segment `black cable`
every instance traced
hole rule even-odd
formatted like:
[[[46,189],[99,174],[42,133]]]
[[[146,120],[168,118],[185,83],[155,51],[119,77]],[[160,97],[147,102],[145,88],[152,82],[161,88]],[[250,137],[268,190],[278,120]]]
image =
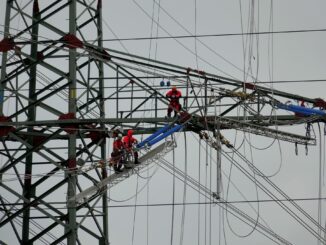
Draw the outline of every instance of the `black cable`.
[[[255,171],[256,174],[258,174],[272,187],[280,194],[285,198],[289,200],[290,200],[291,204],[299,211],[308,219],[314,224],[318,227],[320,226],[312,216],[311,216],[303,209],[290,198],[287,194],[268,178],[265,176],[263,174],[260,170],[244,157],[240,152],[237,151],[235,152],[249,167],[250,168]],[[259,183],[263,188],[266,188],[263,184]],[[234,163],[238,164],[239,163],[234,160],[233,159]],[[275,195],[268,190],[272,195],[276,197]],[[292,213],[296,215],[293,211],[289,209]],[[242,165],[241,168],[245,171],[247,171],[243,169]],[[237,167],[240,165],[236,165]],[[324,228],[323,231],[325,232]],[[287,209],[289,208],[287,207],[286,207]],[[239,168],[238,169],[241,171]]]
[[[172,205],[173,203],[172,209],[171,216],[172,214],[171,223],[171,229],[170,240],[170,244],[173,245],[174,229],[175,206],[174,203],[175,205],[175,173],[173,170],[172,179],[173,177],[172,188]],[[172,160],[173,168],[175,167],[175,149],[173,148],[172,156]]]
[[[132,245],[134,244],[135,232],[136,215],[137,208],[138,192],[138,186],[139,182],[138,182],[139,180],[137,175],[136,189],[135,204],[133,205],[134,207],[133,225],[132,228],[133,226],[132,231]]]
[[[282,34],[289,34],[302,33],[321,32],[325,32],[326,30],[326,29],[300,29],[298,30],[274,31],[253,32],[237,33],[232,33],[212,34],[190,35],[167,36],[153,37],[140,37],[124,38],[106,39],[102,40],[105,42],[119,41],[134,41],[151,40],[172,39],[198,38],[217,37],[239,36],[263,35]],[[95,40],[87,40],[87,42],[91,42]]]
[[[173,202],[175,203],[162,203],[142,204],[138,204],[136,205],[132,204],[120,205],[122,204],[116,205],[110,205],[107,207],[112,208],[125,208],[144,207],[148,207],[146,206],[153,207],[176,206],[189,205],[187,206],[194,205],[202,205],[223,204],[236,204],[257,203],[267,203],[284,202],[284,203],[293,201],[300,202],[313,201],[317,201],[321,200],[326,201],[326,197],[318,198],[319,197],[312,198],[296,198],[288,200],[286,199],[281,199],[275,200],[271,199],[251,200],[246,200],[224,201],[217,201],[217,200],[209,202],[187,202],[183,203],[183,202],[179,203]],[[22,203],[4,203],[6,204],[2,204],[2,206],[12,206],[25,205]],[[48,204],[56,205],[56,204],[60,205],[61,204],[65,206],[66,202],[48,202]],[[67,209],[67,207],[60,207],[56,209]],[[94,206],[94,208],[102,208],[102,206]],[[41,210],[47,210],[51,208],[49,208],[44,208]],[[35,207],[30,207],[33,208]]]
[[[173,168],[173,165],[165,160],[166,159],[161,159],[160,162],[162,163],[161,167],[165,170],[170,173],[173,173],[170,171],[176,171],[178,180],[183,181],[185,177],[186,178],[189,185],[193,190],[197,190],[197,185],[202,191],[203,197],[207,197],[213,195],[212,191],[208,189],[204,186],[199,183],[196,180],[189,176],[184,177],[184,173],[180,169],[176,168]],[[228,206],[229,208],[228,212],[229,212],[243,222],[248,225],[252,227],[256,222],[249,215],[238,208],[231,204],[225,205],[225,206],[221,204],[218,202],[215,203],[217,204],[224,209]],[[278,235],[269,228],[259,223],[258,226],[260,230],[256,230],[268,238],[279,244],[281,244],[273,239],[274,238],[278,239],[277,240],[282,242],[282,244],[292,244],[287,241]],[[220,199],[220,201],[225,201],[222,199]]]
[[[318,123],[319,140],[319,170],[318,187],[318,197],[321,198],[322,192],[322,137],[320,123]],[[322,224],[322,204],[321,200],[318,200],[318,214],[317,212],[318,222],[321,226]],[[321,236],[322,235],[321,230],[319,227],[318,232],[319,236]],[[321,244],[319,240],[317,244]]]
[[[183,203],[187,202],[186,201],[187,193],[187,173],[188,169],[187,162],[187,154],[188,156],[187,149],[187,143],[186,132],[184,132],[184,137],[185,149],[184,154],[185,152],[185,170],[184,172],[185,176],[184,181],[183,198]],[[186,208],[185,210],[186,205],[183,205],[181,220],[181,226],[180,243],[178,244],[183,245],[184,233],[184,228],[185,220]]]
[[[198,182],[201,183],[201,163],[201,139],[198,140],[199,145],[198,154],[199,157],[198,162]],[[198,205],[198,218],[197,216],[198,222],[197,220],[198,224],[197,230],[198,234],[198,245],[200,245],[200,230],[201,222],[200,224],[201,218],[200,220],[201,215],[200,210],[200,205]],[[198,187],[198,201],[200,204],[201,195],[201,191],[199,185]]]
[[[326,82],[326,78],[324,79],[316,79],[296,80],[285,80],[267,81],[263,81],[255,82],[255,84],[274,84],[293,83],[311,83],[322,82]],[[169,88],[167,87],[162,87],[158,85],[156,86],[151,86],[154,88],[158,90],[164,90]],[[165,76],[158,76],[156,77],[138,77],[141,78],[151,78],[162,79],[167,77]],[[179,75],[181,76],[172,76],[170,77],[171,79],[176,78],[185,78],[188,76]],[[112,77],[107,77],[103,79],[109,80],[113,80],[118,78],[114,76],[110,76]],[[102,88],[107,89],[111,89],[116,87],[110,86],[105,86]],[[89,89],[85,87],[81,87],[75,89],[79,90],[85,90]],[[26,89],[22,88],[18,91],[29,91],[29,89]],[[50,89],[46,89],[46,91],[51,91],[56,89],[54,88],[48,88]],[[119,79],[131,79],[131,77],[121,78],[119,76]],[[176,87],[181,88],[186,87],[184,86],[179,85]],[[130,90],[124,90],[126,91],[121,91],[124,92],[130,92]],[[199,87],[196,83],[193,87]],[[43,89],[38,88],[40,89],[36,89],[36,91],[39,91]],[[98,79],[94,77],[90,79],[96,80],[94,79]],[[92,88],[96,89],[99,87],[93,87]],[[141,90],[133,90],[136,91],[143,91]],[[305,84],[303,85],[307,85],[309,84]]]
[[[167,36],[145,37],[135,37],[119,38],[105,39],[101,40],[104,42],[108,42],[119,41],[117,42],[126,41],[134,41],[151,40],[172,39],[198,38],[220,37],[237,36],[241,36],[262,35],[285,34],[307,33],[318,32],[324,32],[326,31],[325,27],[320,29],[299,29],[295,30],[273,31],[252,32],[230,33],[210,34],[188,35],[181,35],[173,36],[171,35]],[[40,40],[42,41],[38,41],[38,43],[45,43],[49,42],[49,43],[54,41],[56,40],[46,40],[48,41]],[[30,40],[30,41],[26,39],[27,40],[23,42],[25,43],[31,43],[34,42]],[[86,40],[86,42],[92,42],[97,41],[97,39],[95,40]],[[38,35],[38,37],[47,38],[42,36]],[[4,26],[5,25],[0,25],[0,26]],[[10,28],[13,29],[15,28]]]
[[[204,63],[212,67],[218,71],[230,77],[231,78],[236,79],[235,77],[227,73],[220,69],[215,65],[207,61],[203,58],[199,56],[198,55],[198,59],[202,61]],[[193,55],[196,55],[194,51],[186,46],[186,45],[177,39],[173,39],[178,43],[186,50]],[[174,21],[182,28],[187,32],[189,33],[189,31],[183,26],[174,18],[163,8],[161,6],[161,10],[162,10]],[[137,1],[133,0],[133,1],[136,5],[146,16],[150,18],[147,12],[146,11]],[[172,36],[165,28],[160,25],[158,25],[161,29],[171,37],[173,37]],[[222,58],[221,55],[217,54],[214,50],[210,48],[206,45],[207,49],[208,48],[217,55]],[[223,57],[223,58],[225,61],[238,69],[234,64],[228,61]],[[205,44],[201,43],[205,46]]]
[[[323,240],[311,226],[305,221],[296,213],[283,203],[282,202],[278,202],[279,198],[277,198],[275,194],[270,191],[264,184],[257,180],[257,184],[262,191],[272,198],[275,199],[282,209],[290,215],[310,233],[317,238],[322,241]],[[293,201],[279,188],[272,182],[267,178],[263,178],[266,182],[272,186],[276,191],[284,197],[284,198],[289,199],[290,203],[308,219],[315,225],[321,229],[324,230],[314,219],[301,208],[298,204]],[[252,175],[239,164],[236,160],[232,159],[231,158],[228,154],[222,153],[225,157],[228,160],[232,163],[246,176],[251,180],[254,181],[254,179]],[[248,164],[250,164],[253,169],[257,172],[261,174],[261,172],[246,159],[241,153],[237,152],[235,152],[240,158],[241,159]]]

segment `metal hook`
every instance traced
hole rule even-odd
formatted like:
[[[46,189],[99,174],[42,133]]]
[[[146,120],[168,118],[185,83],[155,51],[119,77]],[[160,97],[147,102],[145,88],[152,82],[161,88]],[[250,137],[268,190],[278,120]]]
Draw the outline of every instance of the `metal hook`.
[[[311,134],[310,131],[311,133],[311,124],[309,123],[307,123],[306,134],[306,136],[310,138]]]
[[[298,155],[298,145],[296,141],[295,146],[295,154]]]

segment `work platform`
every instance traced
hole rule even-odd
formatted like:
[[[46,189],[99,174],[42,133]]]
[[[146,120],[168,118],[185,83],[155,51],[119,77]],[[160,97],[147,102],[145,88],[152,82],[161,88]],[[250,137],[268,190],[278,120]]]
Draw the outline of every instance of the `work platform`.
[[[88,188],[77,194],[74,199],[78,205],[80,205],[86,202],[90,199],[92,199],[96,196],[100,195],[101,191],[103,191],[103,188],[110,188],[123,181],[124,180],[137,173],[141,170],[162,157],[173,149],[175,145],[173,141],[166,141],[153,149],[149,151],[144,153],[139,159],[139,164],[129,164],[128,168],[124,168],[121,173],[113,173],[108,177],[99,182],[95,185]]]

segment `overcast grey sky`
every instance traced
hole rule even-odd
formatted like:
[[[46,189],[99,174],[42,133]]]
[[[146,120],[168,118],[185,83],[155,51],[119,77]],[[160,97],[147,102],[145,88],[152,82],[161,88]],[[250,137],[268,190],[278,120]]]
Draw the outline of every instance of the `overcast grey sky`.
[[[318,29],[324,29],[326,21],[326,2],[321,0],[276,0],[272,1],[244,0],[193,0],[113,1],[103,0],[104,39],[162,36],[168,36],[240,33],[245,32],[284,31]],[[326,59],[326,32],[308,32],[254,36],[250,41],[248,36],[233,36],[215,37],[178,39],[179,43],[173,39],[130,41],[106,41],[103,46],[187,67],[192,67],[222,76],[248,81],[253,81],[244,71],[248,72],[248,66],[252,66],[251,72],[260,81],[270,81],[326,79],[325,63]],[[299,147],[299,155],[295,156],[295,149],[293,144],[275,141],[271,147],[266,150],[258,150],[254,148],[266,148],[274,139],[246,135],[247,139],[239,150],[264,173],[270,175],[281,169],[271,180],[292,198],[318,198],[319,154],[319,145],[310,147],[307,156],[303,146]],[[249,233],[252,229],[227,214],[216,205],[187,205],[185,210],[184,233],[183,244],[275,244],[255,231],[248,237],[238,237]],[[172,215],[172,209],[170,205],[154,207],[124,208],[114,207],[109,209],[110,235],[110,244],[152,244],[161,245],[170,244]],[[110,197],[114,200],[108,203],[113,206],[135,204],[145,204],[172,203],[172,190],[173,176],[154,166],[149,172],[140,177],[135,176],[120,185],[113,188]],[[216,188],[214,164],[208,157],[206,166],[205,143],[199,145],[197,135],[187,134],[187,147],[185,147],[184,134],[177,134],[176,165],[181,169],[185,169],[185,148],[187,156],[188,174],[197,179],[199,169],[201,173],[201,183],[210,186],[209,175],[212,179],[212,189]],[[259,217],[265,220],[273,230],[295,245],[317,244],[316,239],[272,201],[267,203],[252,204],[259,213]],[[226,191],[229,177],[248,200],[257,200],[255,185],[235,169],[230,176],[230,163],[224,159],[222,163],[223,171],[223,196],[229,200],[244,200],[235,188],[231,186],[227,197]],[[313,98],[325,98],[326,82],[305,82],[303,83],[274,83],[273,88]],[[182,225],[182,206],[175,206],[175,212],[173,236],[174,244],[180,244]],[[317,201],[303,201],[297,203],[317,220]],[[238,147],[243,140],[243,134],[230,130],[224,135]],[[184,191],[182,182],[176,180],[175,203],[182,202]],[[209,201],[198,197],[198,193],[187,188],[187,203]],[[304,135],[306,130],[303,125],[294,127],[280,127],[284,131],[289,131]],[[8,235],[9,229],[0,228],[0,239],[12,244]],[[253,29],[248,29],[249,5],[254,9]],[[0,23],[3,30],[5,1],[0,1]],[[236,205],[256,219],[256,214],[245,204]],[[12,28],[23,29],[23,20],[12,23]],[[139,190],[145,186],[137,195],[137,200],[122,201],[135,195],[137,186]],[[67,17],[60,18],[64,30],[68,29]],[[259,192],[258,199],[267,199],[266,195]],[[84,244],[90,244],[86,237],[80,237]],[[325,187],[323,181],[322,196],[325,197]],[[323,212],[322,221],[324,227],[326,216]],[[166,159],[171,161],[173,155],[169,154]],[[318,127],[314,124],[314,130],[318,135]],[[132,232],[134,226],[135,236],[132,242]],[[27,0],[16,0],[23,5]],[[252,52],[249,56],[249,45],[252,45]],[[277,111],[280,116],[288,113]],[[146,174],[153,175],[149,180]],[[266,83],[267,88],[273,86]],[[323,133],[324,125],[320,125]],[[150,20],[153,15],[155,21]]]

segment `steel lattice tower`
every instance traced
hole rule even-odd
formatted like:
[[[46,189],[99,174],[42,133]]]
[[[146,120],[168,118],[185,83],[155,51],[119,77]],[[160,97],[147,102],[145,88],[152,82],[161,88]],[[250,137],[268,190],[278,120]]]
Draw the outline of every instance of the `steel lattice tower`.
[[[91,5],[83,1],[57,1],[49,2],[41,8],[37,0],[28,3],[22,6],[18,5],[16,1],[8,0],[6,10],[4,38],[2,42],[3,49],[1,72],[1,121],[25,121],[34,122],[42,118],[50,118],[54,119],[82,117],[83,112],[88,106],[97,105],[91,112],[98,118],[104,118],[103,89],[103,63],[89,57],[77,56],[76,48],[83,48],[83,41],[87,39],[95,39],[96,51],[102,53],[102,27],[101,23],[102,13],[101,1],[93,1]],[[92,218],[99,231],[95,232],[86,225],[80,224],[77,217],[78,206],[72,201],[67,202],[67,212],[65,213],[47,203],[56,191],[62,194],[56,194],[68,200],[75,195],[78,184],[76,176],[73,171],[76,167],[76,159],[85,149],[89,150],[93,147],[99,148],[100,154],[104,160],[106,153],[105,139],[98,139],[79,148],[76,144],[78,136],[76,130],[60,128],[52,129],[50,125],[38,130],[31,126],[21,135],[11,127],[2,129],[2,136],[15,138],[15,143],[8,143],[3,139],[3,145],[7,153],[6,166],[1,170],[1,174],[13,170],[20,172],[24,169],[24,177],[21,181],[21,190],[13,190],[8,186],[2,185],[10,194],[15,196],[23,205],[17,209],[6,210],[8,217],[1,221],[1,227],[8,223],[12,226],[18,240],[25,244],[30,244],[39,239],[51,239],[48,241],[55,244],[67,238],[68,244],[76,244],[77,239],[77,227],[96,239],[101,244],[107,244],[108,230],[106,192],[103,193],[103,213],[95,217],[91,207],[86,215]],[[32,235],[31,231],[35,223],[35,212],[30,211],[32,206],[47,218],[48,222],[37,232]],[[25,25],[22,31],[12,34],[11,24],[18,16],[24,20]],[[4,113],[6,103],[9,99],[4,91],[8,92],[15,97],[17,103],[15,108],[9,108],[8,114]],[[96,67],[98,79],[90,84],[84,79],[94,67]],[[41,167],[49,173],[34,182],[31,177]],[[86,101],[85,96],[78,93],[79,83],[83,84],[85,90],[91,90],[87,95],[91,95],[91,99]],[[51,181],[51,176],[60,170],[64,170],[65,173],[61,181]],[[22,230],[21,234],[14,221],[18,217],[22,219]],[[97,171],[97,178],[106,177],[106,170]],[[51,144],[56,141],[62,132],[66,132],[63,141]],[[57,105],[61,95],[64,99],[62,107]],[[64,149],[68,152],[67,157],[62,155],[59,148]],[[61,146],[56,150],[47,144]],[[17,149],[13,155],[10,150],[11,146]],[[97,182],[92,176],[84,175],[91,180]],[[62,235],[48,237],[53,233]],[[64,22],[58,20],[69,17]],[[1,202],[5,202],[3,194]],[[49,81],[49,77],[56,78]]]
[[[287,115],[270,115],[269,110],[278,101],[273,98],[300,100],[325,108],[326,102],[319,99],[312,99],[262,87],[253,84],[226,78],[195,69],[170,64],[141,57],[102,47],[102,1],[68,0],[46,1],[24,1],[25,5],[20,5],[14,0],[7,0],[5,20],[4,36],[0,44],[2,55],[0,93],[0,131],[2,164],[0,170],[0,203],[1,211],[0,228],[12,229],[19,243],[32,244],[37,241],[54,244],[61,243],[66,239],[68,244],[81,243],[78,237],[87,236],[100,244],[108,244],[108,205],[107,186],[102,187],[88,200],[76,201],[75,196],[90,186],[96,186],[108,176],[107,167],[94,164],[108,157],[107,139],[112,137],[118,127],[124,132],[131,127],[139,134],[148,134],[160,128],[163,124],[177,122],[187,124],[183,130],[195,132],[214,148],[220,150],[221,144],[228,145],[227,141],[220,134],[221,129],[236,129],[246,132],[269,137],[273,137],[293,143],[306,145],[316,143],[310,136],[303,136],[268,128],[271,125],[288,125],[317,122],[321,118],[314,116],[301,118]],[[180,86],[184,95],[183,111],[180,118],[164,119],[168,101],[159,86],[154,86],[152,81],[159,81],[163,78],[169,78]],[[231,112],[238,107],[243,107],[249,111],[248,115],[233,117]],[[12,29],[10,24],[20,17],[25,26],[20,30]],[[79,171],[84,166],[92,166],[86,171]],[[101,208],[93,208],[97,203],[101,203]],[[216,106],[222,112],[216,115]]]

